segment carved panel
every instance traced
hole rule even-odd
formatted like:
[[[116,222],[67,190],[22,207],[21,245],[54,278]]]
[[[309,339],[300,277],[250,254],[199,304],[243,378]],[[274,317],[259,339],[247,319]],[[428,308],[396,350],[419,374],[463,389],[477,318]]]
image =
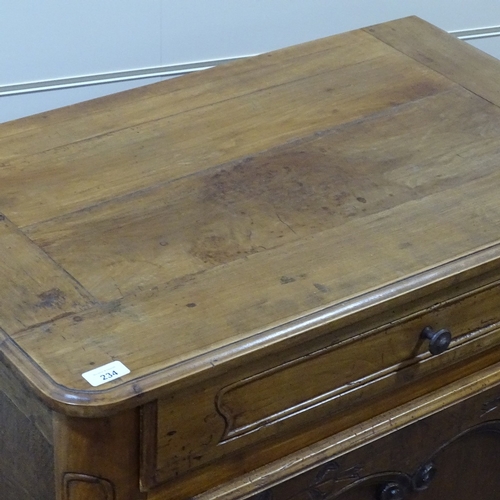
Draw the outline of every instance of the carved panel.
[[[309,500],[324,500],[329,496],[332,490],[337,490],[344,482],[351,483],[360,479],[362,474],[363,466],[357,465],[343,470],[337,461],[332,461],[325,464],[319,468],[308,488],[302,494],[292,497],[293,500],[302,500],[302,498]]]
[[[64,500],[115,500],[115,491],[112,483],[105,479],[100,478],[83,474],[69,473],[65,473],[63,480],[63,484]]]
[[[419,463],[413,470],[373,471],[377,463],[377,452],[386,453],[393,458],[393,465],[396,469],[399,463],[410,463],[414,459],[403,456],[396,450],[385,450],[382,442],[369,445],[364,453],[371,472],[363,476],[363,464],[344,468],[340,465],[340,461],[331,461],[316,469],[315,474],[306,473],[263,493],[264,500],[352,500],[367,499],[371,500],[395,498],[401,499],[438,500],[449,498],[456,500],[468,500],[475,497],[484,500],[497,500],[500,489],[500,471],[497,458],[500,453],[500,421],[493,421],[478,425],[460,433],[437,448],[430,456]],[[251,500],[260,500],[259,496]],[[413,452],[418,455],[418,448]]]

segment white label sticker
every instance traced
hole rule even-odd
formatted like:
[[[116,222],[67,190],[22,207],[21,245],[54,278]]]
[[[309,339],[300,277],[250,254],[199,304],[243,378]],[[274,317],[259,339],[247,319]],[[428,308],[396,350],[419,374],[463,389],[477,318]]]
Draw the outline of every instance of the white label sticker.
[[[92,386],[96,387],[103,384],[114,380],[131,372],[124,364],[119,361],[114,361],[112,362],[84,373],[82,375]]]

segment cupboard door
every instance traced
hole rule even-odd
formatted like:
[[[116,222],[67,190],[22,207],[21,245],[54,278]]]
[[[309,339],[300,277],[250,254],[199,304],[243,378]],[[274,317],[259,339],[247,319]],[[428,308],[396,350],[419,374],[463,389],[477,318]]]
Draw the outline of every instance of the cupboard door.
[[[439,450],[426,462],[410,475],[402,472],[375,474],[354,483],[343,491],[331,494],[327,492],[309,491],[305,497],[300,495],[296,499],[319,500],[359,500],[363,499],[384,500],[401,500],[405,499],[432,500],[452,499],[457,500],[469,500],[473,498],[484,500],[497,500],[500,489],[500,468],[498,464],[498,458],[500,451],[500,421],[474,428],[447,444]]]
[[[343,456],[336,458],[253,497],[252,500],[439,500],[445,499],[468,500],[475,498],[482,500],[495,500],[499,498],[500,482],[500,389],[497,387],[448,408]]]

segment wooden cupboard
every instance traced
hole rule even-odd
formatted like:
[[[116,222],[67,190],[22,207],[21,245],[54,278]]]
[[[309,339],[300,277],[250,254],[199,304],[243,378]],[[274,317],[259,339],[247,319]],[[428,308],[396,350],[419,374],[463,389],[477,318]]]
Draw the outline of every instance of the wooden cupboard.
[[[0,484],[3,499],[28,500],[274,500],[442,498],[494,500],[499,481],[496,466],[500,393],[500,146],[500,63],[418,18],[406,18],[267,54],[196,74],[0,125],[0,404]]]

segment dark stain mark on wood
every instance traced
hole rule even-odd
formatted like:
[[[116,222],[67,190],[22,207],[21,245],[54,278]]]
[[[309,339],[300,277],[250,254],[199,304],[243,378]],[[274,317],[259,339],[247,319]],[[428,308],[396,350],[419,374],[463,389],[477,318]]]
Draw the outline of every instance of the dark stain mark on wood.
[[[304,273],[293,276],[281,276],[280,280],[281,284],[286,284],[296,282],[294,281],[305,279],[307,276],[308,275]]]
[[[318,290],[323,293],[326,293],[330,291],[330,289],[326,286],[322,284],[318,283],[314,283],[314,287]]]
[[[350,180],[344,175],[339,175],[338,162],[343,160],[332,155],[331,147],[321,152],[319,141],[313,141],[308,144],[300,144],[295,147],[288,146],[269,151],[261,155],[246,158],[232,165],[226,166],[207,179],[202,200],[230,207],[249,199],[258,200],[261,210],[274,211],[287,218],[295,213],[321,213],[324,206],[341,206],[352,196],[346,183],[350,184]]]
[[[36,305],[36,307],[41,308],[60,308],[65,304],[66,300],[65,294],[60,289],[54,288],[49,290],[38,295],[39,301]]]
[[[185,305],[189,308],[193,308],[196,307],[197,304],[195,303],[189,303]]]

